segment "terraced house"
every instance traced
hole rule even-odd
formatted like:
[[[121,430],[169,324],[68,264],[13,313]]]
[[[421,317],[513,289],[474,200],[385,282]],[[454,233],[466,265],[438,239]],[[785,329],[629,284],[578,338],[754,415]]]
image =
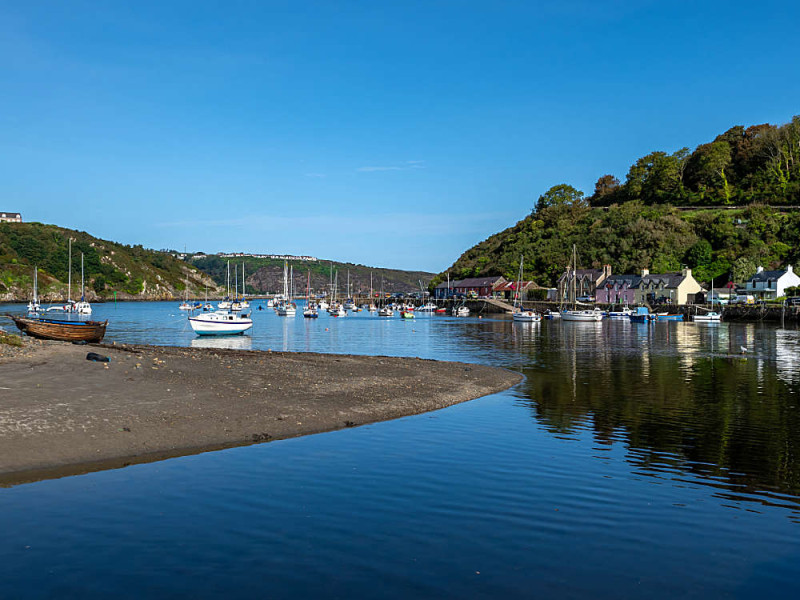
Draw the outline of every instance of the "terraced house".
[[[692,275],[691,269],[685,268],[679,273],[650,274],[648,269],[644,269],[640,280],[635,287],[634,299],[636,304],[664,304],[683,305],[694,301],[695,294],[701,292],[702,288]]]

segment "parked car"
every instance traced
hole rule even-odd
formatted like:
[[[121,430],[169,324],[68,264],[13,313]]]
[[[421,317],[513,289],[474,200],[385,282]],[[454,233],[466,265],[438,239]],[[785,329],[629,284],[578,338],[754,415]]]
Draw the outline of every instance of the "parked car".
[[[583,302],[594,302],[595,300],[594,296],[589,295],[585,295],[577,298],[578,301]]]

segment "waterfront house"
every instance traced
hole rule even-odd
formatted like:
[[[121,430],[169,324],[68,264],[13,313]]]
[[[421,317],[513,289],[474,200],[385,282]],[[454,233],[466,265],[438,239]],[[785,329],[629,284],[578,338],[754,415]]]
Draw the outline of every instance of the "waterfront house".
[[[495,285],[492,292],[492,296],[496,298],[508,300],[513,300],[518,286],[518,282],[514,281],[507,281],[505,280]],[[519,283],[520,299],[524,301],[528,299],[528,293],[533,290],[541,288],[534,281],[523,281]]]
[[[748,279],[745,286],[745,294],[754,296],[755,298],[763,300],[772,300],[785,295],[785,290],[790,287],[800,286],[800,278],[793,270],[792,265],[788,265],[785,270],[765,271],[763,267],[759,266],[755,275]]]
[[[634,305],[636,289],[641,280],[641,276],[624,274],[607,276],[600,286],[595,289],[595,301],[598,303],[628,305]]]
[[[694,301],[694,295],[701,292],[702,288],[692,275],[691,269],[685,268],[679,273],[650,274],[648,269],[644,269],[640,280],[635,287],[634,299],[636,304],[664,304],[683,305]]]
[[[507,280],[501,276],[494,276],[492,277],[472,278],[460,280],[455,282],[452,287],[454,293],[468,295],[471,291],[482,297],[487,297],[491,296],[494,286]]]
[[[0,222],[22,222],[21,215],[20,213],[0,212]]]
[[[582,269],[572,270],[568,269],[558,280],[558,292],[559,298],[566,299],[570,297],[573,276],[575,280],[575,294],[576,298],[588,296],[595,297],[595,293],[598,287],[600,287],[605,279],[611,275],[611,265],[604,265],[602,269]]]
[[[452,294],[452,282],[448,281],[444,281],[437,285],[434,289],[434,298],[438,300],[439,299],[444,299],[449,298]]]

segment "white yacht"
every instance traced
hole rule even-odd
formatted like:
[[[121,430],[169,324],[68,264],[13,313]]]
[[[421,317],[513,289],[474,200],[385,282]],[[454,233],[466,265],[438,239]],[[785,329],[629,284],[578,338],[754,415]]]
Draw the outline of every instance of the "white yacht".
[[[210,313],[206,313],[195,316],[190,316],[188,319],[193,330],[199,335],[232,335],[241,334],[253,327],[253,320],[247,316],[236,315],[227,311],[218,311]]]

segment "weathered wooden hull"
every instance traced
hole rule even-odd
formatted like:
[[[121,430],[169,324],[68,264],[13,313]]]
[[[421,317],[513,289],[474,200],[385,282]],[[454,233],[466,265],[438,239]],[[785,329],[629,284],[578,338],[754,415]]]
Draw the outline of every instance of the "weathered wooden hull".
[[[27,335],[41,339],[63,341],[74,341],[99,342],[103,339],[108,321],[101,322],[97,321],[65,321],[50,319],[36,319],[15,316],[11,317],[19,330]]]

